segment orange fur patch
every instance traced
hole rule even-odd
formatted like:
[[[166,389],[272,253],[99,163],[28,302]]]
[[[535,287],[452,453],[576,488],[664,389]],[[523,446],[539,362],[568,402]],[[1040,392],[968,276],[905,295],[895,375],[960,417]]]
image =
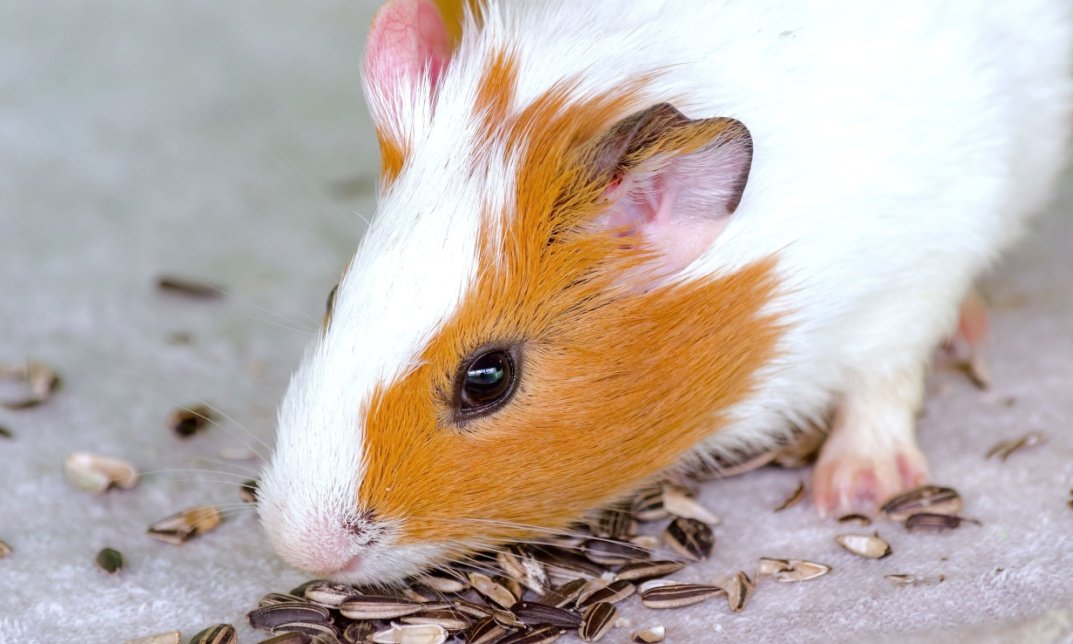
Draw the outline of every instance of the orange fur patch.
[[[619,278],[627,272],[641,270],[652,255],[641,240],[596,231],[588,224],[608,206],[601,197],[608,177],[592,175],[601,134],[639,105],[639,84],[583,103],[571,102],[569,85],[559,86],[503,122],[509,148],[522,154],[513,213],[486,219],[476,279],[458,311],[423,351],[419,365],[399,382],[375,395],[366,418],[364,446],[367,469],[358,494],[359,505],[386,519],[399,519],[400,542],[431,541],[469,547],[476,542],[525,538],[541,528],[556,528],[642,485],[720,427],[720,411],[742,400],[752,389],[755,371],[772,358],[780,322],[760,313],[776,289],[772,261],[757,263],[734,274],[644,290],[626,287]],[[483,347],[508,344],[521,346],[520,381],[512,401],[493,414],[456,424],[451,407],[455,380],[462,358]],[[692,137],[652,146],[653,153],[702,145],[711,129],[697,128]]]
[[[406,160],[408,153],[406,146],[396,141],[377,127],[377,139],[379,144],[381,167],[381,184],[385,187],[391,185],[397,178],[401,172]]]

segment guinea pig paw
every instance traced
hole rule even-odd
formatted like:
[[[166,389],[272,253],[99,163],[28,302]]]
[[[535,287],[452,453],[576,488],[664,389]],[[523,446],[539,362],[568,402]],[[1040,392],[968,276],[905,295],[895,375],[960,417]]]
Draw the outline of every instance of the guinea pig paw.
[[[853,512],[870,512],[887,499],[905,490],[925,483],[927,479],[927,469],[925,457],[915,445],[906,445],[884,453],[824,452],[816,465],[813,475],[813,502],[821,516],[839,516]]]

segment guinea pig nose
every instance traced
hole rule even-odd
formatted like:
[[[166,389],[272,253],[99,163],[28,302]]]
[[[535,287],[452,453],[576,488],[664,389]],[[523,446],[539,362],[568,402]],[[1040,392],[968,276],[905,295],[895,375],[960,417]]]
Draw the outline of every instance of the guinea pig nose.
[[[375,514],[370,511],[363,511],[355,515],[349,515],[343,518],[343,528],[359,539],[358,542],[362,545],[366,545],[372,541],[372,523],[375,518]]]

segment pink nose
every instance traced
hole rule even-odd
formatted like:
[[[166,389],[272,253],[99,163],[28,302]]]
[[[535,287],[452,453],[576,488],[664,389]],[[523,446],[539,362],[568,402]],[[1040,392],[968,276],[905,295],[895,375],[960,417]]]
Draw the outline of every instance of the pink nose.
[[[353,572],[359,567],[360,553],[368,544],[369,539],[357,522],[327,519],[315,522],[302,532],[288,550],[292,555],[292,565],[318,575],[332,576],[345,572]]]

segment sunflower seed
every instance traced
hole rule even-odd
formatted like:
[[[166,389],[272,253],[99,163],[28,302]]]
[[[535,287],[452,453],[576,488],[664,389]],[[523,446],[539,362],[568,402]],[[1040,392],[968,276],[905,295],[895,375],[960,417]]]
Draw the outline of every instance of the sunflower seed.
[[[369,636],[374,632],[375,628],[372,622],[359,621],[351,623],[343,630],[342,639],[345,644],[364,644]]]
[[[269,638],[270,639],[261,640],[258,644],[311,644],[314,640],[308,635],[304,633],[292,632],[287,633],[282,633]]]
[[[575,601],[581,590],[588,582],[584,579],[576,579],[554,587],[542,597],[542,602],[555,607],[563,607]]]
[[[393,594],[401,598],[420,603],[427,603],[433,601],[434,597],[430,594],[420,592],[416,589],[412,587],[404,587],[396,589],[392,589]]]
[[[555,626],[544,626],[526,632],[516,633],[496,642],[496,644],[547,644],[560,638],[565,631]]]
[[[886,579],[900,586],[925,585],[932,585],[940,583],[946,579],[942,574],[937,577],[927,578],[921,578],[906,574],[891,574],[885,576]]]
[[[515,614],[521,622],[528,626],[545,625],[550,625],[568,629],[577,629],[581,621],[580,615],[572,611],[535,602],[523,602],[516,603],[510,610]]]
[[[13,433],[6,427],[0,424],[0,438],[9,439],[13,439]]]
[[[171,412],[166,423],[171,431],[181,438],[188,438],[199,432],[204,431],[211,424],[216,421],[216,414],[209,405],[200,404],[181,408]]]
[[[595,563],[605,566],[621,565],[649,558],[649,553],[645,550],[632,544],[624,542],[599,539],[590,539],[582,544],[583,553],[586,558]]]
[[[836,536],[835,541],[846,550],[858,556],[873,559],[880,559],[888,556],[893,553],[888,543],[880,537],[877,532],[872,535],[854,534],[845,534]]]
[[[219,287],[185,278],[168,275],[162,275],[157,278],[157,288],[162,291],[202,299],[212,299],[221,297],[223,291]]]
[[[800,482],[794,490],[787,498],[774,509],[774,512],[779,512],[794,506],[798,504],[804,497],[805,491],[805,486],[804,482]]]
[[[648,488],[634,498],[631,507],[632,514],[637,520],[646,522],[660,520],[669,517],[670,514],[664,506],[662,485],[654,487]]]
[[[659,538],[654,535],[637,535],[630,538],[630,543],[640,548],[642,548],[650,552],[659,547]]]
[[[649,590],[656,588],[679,585],[684,582],[665,579],[652,579],[645,581],[638,586],[637,592],[643,594]]]
[[[12,548],[4,541],[0,540],[0,559],[4,559],[12,554]]]
[[[508,610],[494,607],[490,607],[492,619],[503,626],[512,629],[525,628],[526,625],[512,612]]]
[[[390,628],[374,633],[370,640],[376,644],[441,644],[446,641],[448,634],[446,630],[439,626],[430,624],[420,625],[403,625],[393,624]]]
[[[534,549],[534,554],[543,564],[552,583],[561,583],[581,577],[590,578],[598,577],[605,572],[604,568],[579,555],[557,548],[540,547]]]
[[[678,517],[668,525],[663,534],[664,541],[671,549],[685,557],[695,560],[707,559],[710,555],[715,544],[715,537],[713,532],[707,524],[695,519]]]
[[[275,592],[264,595],[259,601],[258,608],[284,603],[289,603],[293,602],[302,603],[306,603],[305,599],[299,596],[282,593],[273,593]]]
[[[309,640],[310,644],[343,644],[336,634],[319,633],[315,635]]]
[[[625,579],[612,582],[606,586],[590,593],[583,599],[579,596],[577,604],[578,609],[582,609],[595,604],[605,602],[614,604],[619,602],[634,594],[636,590],[636,586]]]
[[[928,512],[914,514],[906,518],[905,523],[906,529],[911,532],[916,531],[928,531],[937,532],[950,529],[956,529],[963,523],[967,522],[979,525],[981,522],[954,514],[940,514]]]
[[[315,638],[327,638],[329,641],[338,642],[339,633],[339,629],[330,623],[297,621],[293,621],[280,624],[273,628],[271,632],[275,634],[284,633],[302,633]]]
[[[401,617],[400,621],[407,624],[431,624],[438,625],[449,631],[459,631],[464,630],[470,626],[473,620],[461,612],[450,608],[429,611],[425,611],[415,614]]]
[[[123,489],[131,489],[137,484],[139,476],[134,467],[128,462],[121,459],[84,452],[76,452],[67,456],[64,461],[64,469],[67,479],[81,490],[98,494],[102,493],[114,486]]]
[[[335,608],[351,597],[362,594],[357,589],[349,585],[326,581],[315,581],[307,586],[302,593],[305,599],[315,604],[330,608]]]
[[[11,368],[6,368],[0,365],[0,378],[10,379],[25,384],[28,391],[25,396],[19,399],[0,401],[0,406],[13,410],[27,409],[38,406],[51,398],[61,385],[61,381],[57,374],[49,367],[43,363],[31,361]]]
[[[547,591],[548,577],[545,567],[532,553],[521,548],[516,551],[503,551],[497,554],[497,561],[502,569],[511,577],[530,590],[538,595],[542,595]]]
[[[179,644],[181,639],[181,633],[177,630],[163,633],[126,640],[124,644]]]
[[[1045,442],[1045,436],[1040,432],[1031,432],[1016,439],[998,442],[986,454],[985,458],[989,458],[996,457],[1004,461],[1014,452],[1021,449],[1035,446]]]
[[[681,486],[664,484],[662,499],[664,508],[673,515],[688,519],[692,519],[712,525],[717,525],[720,521],[719,517],[700,504],[687,488]]]
[[[685,567],[685,563],[667,560],[657,560],[632,563],[621,567],[616,574],[616,579],[631,581],[643,581],[673,574]]]
[[[598,602],[590,606],[578,630],[580,638],[584,641],[599,641],[611,628],[618,611],[615,606],[607,602]]]
[[[319,580],[316,579],[307,581],[288,591],[288,594],[304,598],[306,589],[320,583],[331,583],[324,580]]]
[[[159,540],[176,545],[180,545],[191,539],[211,531],[217,527],[221,520],[220,514],[217,508],[213,506],[198,506],[167,517],[153,524],[147,531],[150,536]]]
[[[640,644],[655,644],[664,640],[666,631],[664,626],[660,625],[636,631],[632,633],[631,637],[633,642]]]
[[[493,612],[492,608],[484,605],[479,604],[463,599],[455,599],[451,602],[453,608],[463,614],[480,620],[492,616]]]
[[[616,539],[626,538],[634,534],[636,528],[630,508],[622,505],[602,510],[592,525],[592,529],[595,536],[603,538]]]
[[[490,617],[487,617],[476,624],[466,634],[465,641],[471,644],[491,644],[510,634],[514,630],[500,624]]]
[[[274,604],[258,608],[248,613],[246,617],[250,626],[256,629],[272,631],[280,625],[295,622],[307,622],[326,623],[331,620],[330,612],[327,608],[304,602],[287,602]]]
[[[803,560],[789,559],[760,558],[758,575],[769,575],[779,582],[796,582],[809,580],[824,575],[832,569],[825,565]]]
[[[502,575],[493,576],[493,581],[508,589],[516,601],[520,600],[525,591],[525,589],[520,582],[508,576]]]
[[[474,590],[482,597],[494,603],[503,608],[509,609],[517,600],[517,597],[512,593],[510,589],[483,573],[471,572],[468,576],[469,581]]]
[[[107,573],[112,574],[120,570],[123,566],[123,559],[121,553],[114,549],[105,547],[97,555],[95,560],[98,566]]]
[[[709,585],[681,583],[672,583],[672,584],[651,588],[641,593],[641,600],[643,605],[649,608],[659,609],[666,608],[677,608],[699,603],[725,592],[721,587]]]
[[[736,613],[742,611],[747,604],[755,587],[755,583],[751,580],[745,572],[741,571],[729,579],[719,584],[727,594],[728,602],[731,611]]]
[[[866,527],[872,524],[872,520],[868,517],[861,514],[849,514],[841,516],[837,520],[839,523],[856,525],[862,527]]]
[[[237,644],[238,641],[236,629],[230,624],[219,624],[209,627],[199,632],[190,640],[190,644]]]
[[[380,595],[352,595],[338,605],[338,610],[346,618],[357,620],[391,619],[424,611],[451,607],[450,604],[424,604],[390,596]]]
[[[256,503],[259,483],[257,479],[250,479],[241,484],[239,492],[239,496],[242,501],[246,503]]]
[[[939,514],[957,514],[962,508],[962,499],[954,489],[950,488],[931,485],[924,485],[907,491],[887,500],[881,508],[881,512],[892,520],[901,521],[913,514],[924,512]]]

